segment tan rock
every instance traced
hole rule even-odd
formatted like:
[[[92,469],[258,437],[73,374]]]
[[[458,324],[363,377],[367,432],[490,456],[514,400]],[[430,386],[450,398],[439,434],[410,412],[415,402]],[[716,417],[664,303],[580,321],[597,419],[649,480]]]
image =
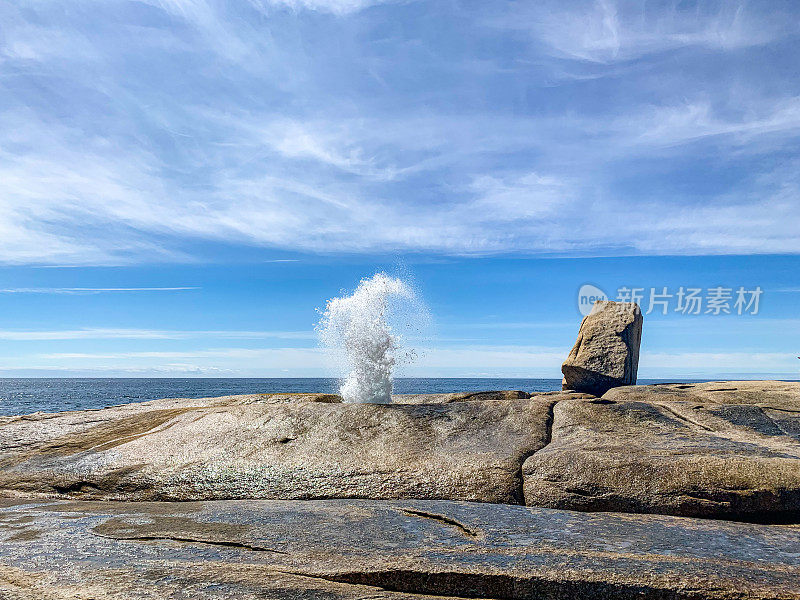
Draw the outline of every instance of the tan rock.
[[[248,396],[243,398],[165,401],[102,410],[7,419],[0,427],[0,494],[39,494],[127,500],[183,500],[249,498],[440,498],[489,502],[521,503],[521,465],[524,458],[547,443],[552,399],[460,401],[446,404],[392,405],[350,404],[309,401],[329,399],[301,397],[299,402],[285,402],[286,398]]]
[[[172,399],[91,411],[9,417],[0,420],[0,495],[135,500],[167,499],[172,500],[250,498],[301,499],[309,498],[442,499],[528,504],[553,508],[658,513],[754,521],[800,523],[800,384],[788,382],[718,382],[714,383],[618,387],[598,398],[586,393],[559,392],[520,399],[515,391],[429,397],[430,403],[375,405],[343,404],[326,395],[257,395],[196,400]]]
[[[800,383],[772,382],[723,382],[708,384],[681,384],[616,388],[596,400],[568,400],[555,405],[551,443],[526,461],[523,468],[526,503],[532,505],[576,510],[656,513],[768,522],[800,522]]]
[[[638,305],[634,303],[624,303],[609,301],[597,301],[590,314],[583,319],[576,343],[562,367],[564,389],[601,395],[609,389],[618,386],[636,384],[642,326],[642,316]]]

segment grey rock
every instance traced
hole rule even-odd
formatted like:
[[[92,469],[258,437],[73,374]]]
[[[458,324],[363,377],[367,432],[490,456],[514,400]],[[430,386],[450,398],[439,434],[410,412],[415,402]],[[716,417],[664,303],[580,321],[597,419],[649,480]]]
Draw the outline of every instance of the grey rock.
[[[638,363],[642,329],[642,316],[639,306],[634,303],[623,303],[611,301],[597,301],[590,314],[583,319],[576,343],[562,366],[564,389],[599,395],[614,387],[635,384],[637,379]]]
[[[178,503],[54,502],[0,504],[0,597],[12,600],[126,600],[180,598],[203,600],[254,599],[381,600],[456,598],[571,600],[621,599],[628,600],[797,600],[800,596],[800,528],[659,516],[570,512],[517,506],[438,501],[389,501],[333,500],[325,501],[230,501]]]
[[[124,500],[191,500],[245,498],[303,499],[316,498],[435,498],[507,503],[522,503],[521,465],[525,458],[547,443],[553,398],[464,401],[443,404],[387,405],[337,403],[327,396],[301,396],[297,402],[270,395],[201,400],[170,400],[92,411],[8,418],[0,422],[0,496],[31,494]]]
[[[430,394],[400,394],[392,396],[392,402],[400,404],[446,404],[456,402],[467,402],[509,400],[523,400],[532,399],[548,401],[558,401],[570,398],[593,398],[593,395],[571,391],[546,392],[533,394],[517,390],[502,390],[496,391],[463,392]]]
[[[532,505],[587,511],[616,511],[669,514],[752,521],[800,523],[800,382],[723,382],[717,383],[619,387],[609,391],[600,399],[562,401],[555,405],[551,443],[527,459],[523,467],[525,500]]]
[[[405,404],[439,404],[468,401],[529,399],[532,395],[524,391],[514,390],[501,390],[497,391],[462,392],[450,393],[424,394],[398,394],[392,395],[392,401],[396,403]]]

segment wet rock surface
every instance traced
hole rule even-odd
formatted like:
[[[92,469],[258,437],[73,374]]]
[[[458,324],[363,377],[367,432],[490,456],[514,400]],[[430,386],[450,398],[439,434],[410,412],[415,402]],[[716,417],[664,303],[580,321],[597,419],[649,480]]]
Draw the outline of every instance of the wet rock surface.
[[[358,500],[296,501],[224,501],[173,503],[124,503],[100,501],[5,501],[0,501],[0,597],[16,600],[43,599],[233,598],[396,599],[404,598],[579,599],[615,598],[660,599],[800,599],[800,528],[661,516],[574,512],[517,506],[443,501],[380,501]]]

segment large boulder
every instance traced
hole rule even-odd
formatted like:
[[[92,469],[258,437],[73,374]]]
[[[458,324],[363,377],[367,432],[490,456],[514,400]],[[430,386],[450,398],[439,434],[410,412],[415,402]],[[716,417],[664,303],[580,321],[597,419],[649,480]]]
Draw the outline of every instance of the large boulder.
[[[639,306],[634,303],[625,303],[610,301],[597,301],[594,306],[591,313],[582,320],[576,343],[562,366],[563,380],[563,389],[600,395],[613,387],[636,384],[642,327],[642,316]]]
[[[226,501],[187,503],[49,502],[0,503],[0,598],[11,600],[130,600],[180,598],[203,600],[436,600],[466,598],[573,600],[738,600],[800,600],[800,528],[647,515],[591,514],[503,505],[437,501],[328,500],[324,501]]]
[[[609,391],[600,399],[568,400],[555,404],[551,443],[528,459],[523,466],[525,500],[532,505],[575,510],[656,513],[753,521],[800,523],[800,382],[720,382],[714,383],[619,387]]]
[[[521,465],[525,458],[547,443],[551,413],[556,397],[526,399],[461,401],[441,404],[346,404],[326,395],[283,395],[194,400],[168,400],[93,411],[8,417],[0,420],[0,495],[31,494],[126,500],[188,500],[250,498],[300,499],[317,498],[436,498],[506,503],[522,503]]]

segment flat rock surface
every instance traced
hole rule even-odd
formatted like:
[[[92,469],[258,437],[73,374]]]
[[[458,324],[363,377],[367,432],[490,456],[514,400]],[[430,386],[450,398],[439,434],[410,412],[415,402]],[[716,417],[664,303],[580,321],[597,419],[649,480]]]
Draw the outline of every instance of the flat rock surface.
[[[768,522],[800,522],[800,383],[751,381],[619,387],[606,392],[601,399],[565,400],[555,405],[551,443],[527,459],[523,468],[525,501],[532,505],[590,511],[605,510],[670,514]]]
[[[420,498],[522,503],[521,465],[526,457],[547,444],[552,407],[560,396],[422,404],[341,404],[336,396],[275,394],[194,400],[164,400],[100,410],[3,418],[0,422],[0,495],[66,495],[84,498],[132,500],[186,500],[252,498],[296,499],[350,497],[367,498]]]
[[[517,506],[439,501],[224,501],[185,503],[48,502],[28,503],[0,500],[0,597],[11,600],[180,598],[207,599],[401,599],[443,598],[562,599],[634,598],[641,599],[800,599],[800,527],[750,524],[653,515],[583,513]]]

